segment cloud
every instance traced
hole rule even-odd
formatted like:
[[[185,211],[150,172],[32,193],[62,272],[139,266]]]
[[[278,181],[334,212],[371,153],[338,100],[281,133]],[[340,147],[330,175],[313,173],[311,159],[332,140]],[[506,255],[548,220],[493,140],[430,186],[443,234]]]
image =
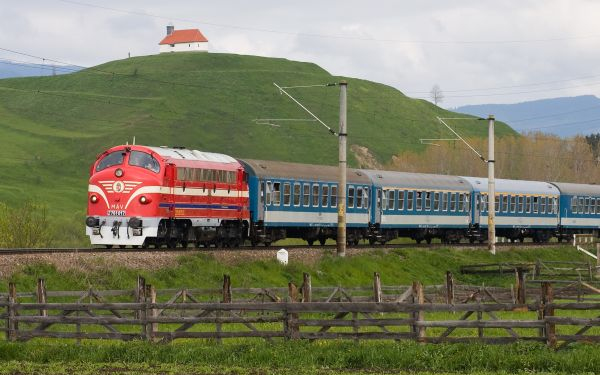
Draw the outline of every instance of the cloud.
[[[439,1],[425,0],[416,2],[381,0],[374,3],[352,0],[333,2],[308,0],[301,2],[285,2],[270,0],[251,2],[236,0],[221,2],[171,0],[87,1],[98,6],[133,11],[123,12],[83,6],[56,0],[30,0],[4,4],[0,10],[0,46],[50,58],[83,65],[93,65],[126,56],[129,51],[134,55],[154,54],[158,51],[157,43],[163,37],[165,25],[171,22],[178,28],[198,27],[208,36],[212,51],[279,57],[315,62],[333,74],[373,80],[392,85],[414,96],[428,97],[429,89],[437,82],[445,93],[444,106],[492,102],[505,103],[545,97],[600,93],[600,86],[592,79],[535,86],[531,84],[598,74],[600,28],[596,19],[600,11],[600,3],[586,0],[509,0],[498,2],[483,2],[476,0]],[[16,58],[3,51],[1,58]]]

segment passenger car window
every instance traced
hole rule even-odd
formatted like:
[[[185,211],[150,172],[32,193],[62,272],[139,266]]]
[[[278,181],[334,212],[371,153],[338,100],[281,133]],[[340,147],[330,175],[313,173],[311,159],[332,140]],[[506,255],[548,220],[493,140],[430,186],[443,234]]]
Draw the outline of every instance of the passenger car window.
[[[407,210],[413,210],[414,198],[414,193],[413,191],[409,191],[407,194]]]
[[[142,167],[156,173],[160,172],[160,165],[158,161],[151,155],[147,153],[139,151],[131,151],[128,164],[134,166]]]
[[[308,183],[304,183],[306,184],[303,184],[303,205],[304,207],[308,207],[310,203],[310,186]]]
[[[286,182],[285,184],[284,182],[284,189],[283,193],[284,197],[284,204],[285,206],[289,206],[291,201],[291,194],[290,190],[291,188],[290,183]]]
[[[279,206],[281,201],[281,183],[279,182],[274,182],[273,185],[272,197],[272,201],[273,205]]]
[[[338,195],[337,189],[337,185],[332,185],[331,188],[331,192],[330,203],[331,207],[337,207],[337,193]]]
[[[96,172],[102,171],[103,170],[112,166],[119,165],[123,163],[124,155],[124,151],[120,150],[122,151],[117,151],[107,154],[98,164],[96,168]]]
[[[314,207],[318,207],[319,203],[319,185],[315,184],[313,184],[312,187],[312,206]]]

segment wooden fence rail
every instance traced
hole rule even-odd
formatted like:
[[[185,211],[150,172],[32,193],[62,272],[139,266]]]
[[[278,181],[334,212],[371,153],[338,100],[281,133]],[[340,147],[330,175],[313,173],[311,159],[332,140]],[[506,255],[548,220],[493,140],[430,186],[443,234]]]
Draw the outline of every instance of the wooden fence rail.
[[[0,319],[6,321],[3,330],[8,341],[23,341],[41,337],[63,339],[99,339],[169,341],[182,338],[215,339],[219,342],[223,339],[238,338],[273,340],[291,339],[413,340],[426,343],[461,342],[507,343],[523,340],[541,341],[552,347],[579,341],[600,343],[600,302],[565,303],[558,295],[571,296],[573,287],[584,286],[588,291],[600,294],[600,289],[590,284],[568,285],[543,282],[536,287],[528,286],[529,299],[525,294],[525,283],[517,275],[515,289],[455,285],[453,275],[447,272],[445,285],[425,287],[417,281],[410,286],[382,286],[380,274],[375,272],[372,286],[365,288],[313,287],[310,275],[305,273],[300,288],[289,282],[288,288],[231,288],[231,277],[224,275],[222,289],[171,289],[158,291],[139,276],[135,289],[120,291],[104,291],[54,292],[46,290],[46,283],[40,278],[35,293],[17,293],[16,285],[11,283],[5,296],[0,302]],[[208,291],[212,297],[200,302],[202,294]],[[244,299],[234,297],[245,294]]]

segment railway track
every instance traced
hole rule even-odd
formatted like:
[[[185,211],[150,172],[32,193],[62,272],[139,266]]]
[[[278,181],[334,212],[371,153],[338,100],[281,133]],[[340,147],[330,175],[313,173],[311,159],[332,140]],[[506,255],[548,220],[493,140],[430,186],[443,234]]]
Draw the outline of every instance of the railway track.
[[[214,248],[216,247],[202,248],[191,247],[183,248],[179,247],[174,249],[160,248],[49,248],[0,248],[0,255],[50,254],[99,253],[129,253],[133,252],[154,253],[183,252],[204,252],[208,253],[213,252],[260,251],[267,251],[278,250],[284,247],[286,250],[303,249],[310,249],[315,251],[326,250],[335,250],[337,245],[310,246],[306,245],[280,245],[276,246],[257,246],[255,247],[247,246],[236,248]],[[488,244],[484,243],[434,244],[421,244],[409,243],[407,244],[396,244],[374,245],[366,244],[346,247],[348,250],[357,249],[368,249],[421,248],[430,249],[441,248],[474,249],[486,249]],[[521,248],[534,247],[546,247],[565,246],[565,244],[553,242],[549,243],[543,243],[526,242],[522,243],[496,243],[497,248],[517,247]]]

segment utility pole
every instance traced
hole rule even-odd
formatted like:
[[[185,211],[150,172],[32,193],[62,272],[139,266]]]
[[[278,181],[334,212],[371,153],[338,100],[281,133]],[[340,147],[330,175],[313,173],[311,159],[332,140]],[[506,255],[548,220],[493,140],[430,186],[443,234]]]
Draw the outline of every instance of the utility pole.
[[[346,245],[346,194],[347,176],[346,172],[347,168],[347,153],[346,149],[347,135],[347,82],[344,81],[339,82],[340,90],[340,108],[339,139],[339,180],[337,197],[338,209],[337,251],[337,256],[341,257],[345,257]]]
[[[488,130],[489,131],[488,138],[488,215],[488,248],[491,254],[496,255],[495,215],[495,190],[494,167],[495,160],[494,151],[494,123],[495,119],[493,115],[489,115],[488,119],[489,123]]]

